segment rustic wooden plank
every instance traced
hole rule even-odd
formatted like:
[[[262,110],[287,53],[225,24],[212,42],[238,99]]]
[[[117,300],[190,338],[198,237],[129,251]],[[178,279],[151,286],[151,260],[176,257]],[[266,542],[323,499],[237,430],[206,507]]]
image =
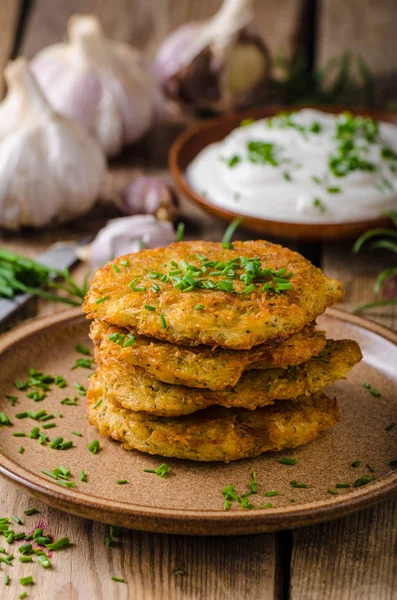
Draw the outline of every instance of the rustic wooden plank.
[[[363,248],[357,255],[353,255],[352,250],[353,242],[345,242],[340,244],[328,245],[324,247],[322,265],[326,273],[330,276],[340,280],[344,284],[346,293],[341,308],[350,311],[354,310],[358,305],[371,302],[377,299],[374,295],[373,288],[377,276],[383,269],[395,265],[395,257],[394,253],[378,250],[370,250]],[[370,310],[362,315],[378,322],[387,327],[397,328],[397,306],[389,306]],[[394,288],[394,297],[397,292]]]
[[[123,530],[120,544],[108,549],[105,543],[108,527],[56,511],[22,493],[10,483],[0,479],[1,516],[17,515],[23,520],[24,526],[15,526],[15,530],[28,532],[36,526],[43,526],[57,539],[68,536],[74,546],[59,552],[54,552],[52,559],[53,569],[44,570],[37,564],[22,564],[15,560],[13,567],[3,566],[0,574],[1,600],[14,600],[23,590],[18,582],[20,577],[32,575],[35,581],[30,596],[36,600],[79,600],[83,599],[108,600],[217,600],[222,597],[232,600],[248,597],[254,600],[274,600],[275,538],[273,534],[224,538],[203,538],[180,536],[170,536]],[[25,517],[23,511],[34,506],[41,514]],[[112,582],[111,576],[123,577],[127,584]],[[3,581],[7,573],[12,579],[10,586],[4,588]],[[174,575],[175,568],[184,569],[185,575]],[[10,546],[2,542],[12,552],[16,552],[17,543]]]
[[[17,0],[1,0],[0,5],[0,100],[5,92],[5,85],[3,75],[3,70],[10,57],[15,38],[16,30],[20,7],[20,2]]]
[[[395,517],[397,509],[397,500],[391,500],[372,509],[361,512],[348,518],[293,532],[293,542],[290,595],[291,600],[376,600],[391,600],[396,598],[397,588],[397,522]]]
[[[221,4],[221,0],[114,0],[110,3],[105,0],[51,0],[36,0],[26,31],[22,48],[23,53],[31,58],[39,49],[64,38],[67,21],[70,15],[77,13],[94,13],[98,15],[107,34],[116,39],[132,43],[140,48],[144,48],[152,55],[169,31],[188,21],[206,18],[214,14]],[[268,0],[266,3],[260,0],[256,0],[255,8],[256,12],[255,26],[264,36],[272,52],[288,57],[295,47],[301,23],[300,17],[304,6],[304,0]]]
[[[397,26],[397,5],[395,0],[384,0],[380,2],[373,0],[322,0],[319,4],[317,59],[319,65],[325,65],[331,58],[340,57],[346,50],[363,58],[378,79],[378,100],[388,96],[393,98],[397,89],[397,53],[393,50],[395,46],[395,33]]]

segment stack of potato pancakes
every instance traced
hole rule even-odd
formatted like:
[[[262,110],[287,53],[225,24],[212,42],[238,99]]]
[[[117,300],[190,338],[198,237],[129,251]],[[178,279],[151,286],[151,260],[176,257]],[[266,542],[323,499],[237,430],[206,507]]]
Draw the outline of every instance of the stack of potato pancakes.
[[[83,307],[92,321],[91,333],[98,365],[95,375],[91,377],[87,399],[89,420],[102,434],[123,442],[124,447],[149,453],[201,461],[230,461],[294,447],[307,443],[339,421],[337,401],[329,398],[321,391],[325,386],[345,376],[362,357],[357,342],[346,340],[327,340],[323,331],[316,330],[315,319],[329,306],[343,298],[341,283],[327,277],[297,252],[263,241],[236,242],[227,244],[195,241],[175,243],[165,248],[148,250],[118,258],[96,272]]]

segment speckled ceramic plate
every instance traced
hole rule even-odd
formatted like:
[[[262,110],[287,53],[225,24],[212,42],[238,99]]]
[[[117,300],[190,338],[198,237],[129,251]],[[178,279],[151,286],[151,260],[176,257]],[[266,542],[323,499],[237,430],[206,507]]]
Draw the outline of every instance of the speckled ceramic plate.
[[[74,348],[79,343],[92,347],[87,337],[88,323],[78,311],[74,310],[30,322],[3,336],[0,341],[0,409],[11,419],[12,426],[0,426],[0,472],[30,494],[55,507],[86,518],[143,530],[183,534],[212,535],[244,534],[298,527],[343,516],[381,501],[397,490],[397,470],[390,467],[390,461],[397,459],[397,427],[387,428],[397,420],[397,334],[372,323],[338,310],[330,310],[319,319],[319,326],[327,330],[328,337],[356,339],[363,350],[364,360],[356,366],[347,379],[328,387],[328,393],[338,397],[341,409],[341,423],[309,445],[282,454],[296,458],[295,466],[280,465],[280,454],[273,453],[229,464],[204,464],[166,459],[171,471],[167,479],[142,471],[146,468],[153,469],[163,462],[161,458],[123,450],[119,444],[100,437],[85,419],[85,397],[78,394],[77,406],[61,404],[62,399],[76,395],[75,383],[86,385],[90,371],[84,368],[71,369],[79,356]],[[45,410],[51,414],[61,413],[50,421],[57,426],[44,431],[52,441],[57,435],[74,442],[69,450],[54,450],[28,437],[13,437],[16,432],[28,433],[38,423],[29,418],[17,419],[15,415],[27,410]],[[26,397],[26,391],[17,391],[12,382],[16,379],[26,380],[28,368],[64,377],[68,385],[63,390],[53,385],[46,398],[38,402]],[[237,504],[228,511],[223,510],[222,487],[233,483],[238,493],[246,491],[252,470],[257,472],[258,494],[249,498],[259,508],[271,501],[273,507],[242,510]],[[64,488],[42,473],[42,469],[51,470],[60,465],[68,467],[76,484],[74,489]],[[340,489],[336,496],[327,491],[335,488],[337,483],[352,483],[363,475],[372,476],[368,464],[375,470],[376,480],[364,486]],[[94,439],[100,439],[101,451],[93,456],[86,447]],[[367,381],[382,394],[377,398],[362,386]],[[306,484],[307,489],[294,489],[290,483],[291,479]],[[82,468],[87,475],[87,483],[79,482],[79,472]],[[6,395],[18,396],[18,402],[12,407]],[[266,491],[277,489],[278,495],[271,498],[265,496]],[[128,479],[127,485],[117,485],[118,479]],[[361,461],[360,467],[351,467],[353,461]],[[81,432],[82,437],[73,436],[72,430]]]

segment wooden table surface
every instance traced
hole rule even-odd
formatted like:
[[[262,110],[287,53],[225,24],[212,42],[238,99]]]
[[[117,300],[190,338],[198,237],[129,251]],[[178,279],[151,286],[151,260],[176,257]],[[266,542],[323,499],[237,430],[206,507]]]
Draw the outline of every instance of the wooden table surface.
[[[22,589],[16,580],[32,572],[36,583],[28,590],[29,598],[63,600],[199,600],[226,599],[357,600],[386,600],[397,598],[397,501],[392,499],[374,508],[341,520],[299,530],[232,538],[200,538],[162,535],[124,530],[119,544],[110,549],[104,543],[109,527],[65,514],[41,504],[2,479],[0,483],[0,516],[23,515],[23,511],[34,505],[40,512],[39,519],[47,524],[55,537],[69,536],[74,546],[54,557],[54,568],[46,570],[17,562],[12,567],[0,569],[0,597],[5,600],[16,598]],[[67,17],[73,12],[92,11],[101,16],[108,32],[120,39],[139,39],[141,47],[147,43],[148,11],[162,7],[155,23],[156,36],[163,36],[166,30],[189,17],[205,14],[203,7],[214,3],[180,0],[178,12],[170,10],[168,4],[150,0],[130,2],[141,10],[127,12],[128,2],[121,0],[104,1],[42,0],[21,3],[32,10],[21,20],[20,4],[14,0],[2,0],[0,6],[0,68],[17,51],[30,55],[48,43],[62,38]],[[320,264],[327,274],[341,280],[346,288],[345,309],[350,310],[359,304],[373,299],[372,288],[377,273],[391,262],[390,256],[382,252],[352,255],[351,242],[332,245],[299,247],[308,257]],[[166,172],[167,148],[182,126],[177,119],[151,133],[149,138],[113,162],[104,195],[108,199],[115,196],[126,183],[141,172]],[[89,218],[56,230],[21,235],[3,234],[0,244],[35,257],[55,240],[78,239],[87,233],[94,234],[115,211],[106,205],[97,208]],[[182,204],[182,212],[189,237],[218,240],[225,226],[191,206]],[[397,327],[397,311],[395,307],[371,312],[370,317],[389,327]],[[39,301],[30,308],[30,315],[62,310],[62,306]],[[292,21],[287,26],[284,18],[282,31],[272,31],[273,37],[294,35]],[[289,6],[294,16],[302,2],[289,0],[279,5]],[[112,582],[111,575],[123,577],[127,584]],[[12,579],[10,587],[2,587],[7,572]],[[184,576],[173,574],[176,567],[185,570]],[[122,11],[127,15],[125,19],[113,18]],[[270,2],[272,10],[277,11],[277,2]]]

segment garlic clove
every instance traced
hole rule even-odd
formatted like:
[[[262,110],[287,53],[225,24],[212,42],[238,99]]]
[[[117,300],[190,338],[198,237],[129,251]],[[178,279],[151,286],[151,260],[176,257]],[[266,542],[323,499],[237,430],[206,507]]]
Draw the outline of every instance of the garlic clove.
[[[141,248],[143,243],[145,248],[154,248],[168,245],[176,240],[176,235],[173,227],[171,223],[164,221],[158,221],[151,215],[137,215],[133,216],[117,218],[109,221],[104,228],[99,231],[95,239],[90,245],[78,249],[78,256],[83,260],[89,260],[94,268],[96,269],[117,257],[130,253],[138,252]]]
[[[217,14],[209,20],[186,24],[171,34],[161,46],[156,57],[156,72],[166,94],[172,98],[200,110],[212,110],[216,111],[229,110],[246,104],[255,100],[254,92],[268,79],[271,63],[269,53],[263,39],[248,26],[254,21],[253,0],[225,0]]]
[[[121,208],[125,213],[130,215],[139,214],[151,214],[160,220],[167,220],[172,221],[175,217],[178,204],[176,195],[170,185],[164,180],[160,178],[151,176],[140,176],[132,183],[126,187],[122,194],[122,201]]]
[[[71,219],[89,210],[93,205],[100,191],[105,171],[105,158],[98,144],[79,127],[57,114],[45,99],[32,74],[25,59],[21,58],[8,66],[5,72],[8,89],[7,97],[0,105],[0,226],[12,229],[18,229],[23,226],[40,227]]]
[[[96,137],[108,156],[113,156],[119,153],[124,146],[135,142],[144,136],[155,121],[161,117],[163,109],[163,100],[148,62],[141,53],[125,44],[109,40],[104,36],[98,19],[92,15],[75,15],[68,21],[68,42],[50,46],[37,54],[32,61],[32,68],[44,92],[57,111],[80,124]]]

